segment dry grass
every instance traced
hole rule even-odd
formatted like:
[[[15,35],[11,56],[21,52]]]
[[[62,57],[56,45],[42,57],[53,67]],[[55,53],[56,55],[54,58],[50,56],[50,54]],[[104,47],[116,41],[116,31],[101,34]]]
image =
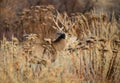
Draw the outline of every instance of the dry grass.
[[[53,25],[54,27],[49,27],[55,29],[60,29],[66,34],[65,43],[66,41],[65,46],[63,50],[62,51],[58,51],[54,46],[55,46],[54,41],[51,45],[49,42],[38,40],[40,38],[37,33],[36,33],[32,30],[34,32],[25,32],[29,34],[26,36],[26,40],[23,42],[19,42],[19,40],[13,36],[12,37],[11,41],[7,41],[6,37],[3,37],[3,40],[1,41],[0,52],[0,73],[3,77],[0,77],[0,82],[5,83],[48,83],[46,82],[53,83],[84,83],[88,82],[95,83],[118,83],[120,80],[120,38],[119,34],[120,32],[119,25],[115,19],[114,20],[114,15],[112,21],[110,22],[107,15],[106,14],[102,14],[98,15],[93,13],[88,13],[84,15],[79,13],[75,14],[71,17],[68,17],[67,14],[62,15],[58,13],[54,18]],[[35,26],[31,23],[28,23],[30,27],[31,26],[33,25],[32,29]],[[51,61],[54,57],[55,61],[51,63]],[[26,23],[30,21],[28,21],[23,22]],[[29,10],[31,11],[29,12],[33,11],[35,10]],[[28,12],[27,10],[24,11]],[[28,16],[23,16],[26,17]]]
[[[70,17],[65,13],[62,14],[57,12],[54,7],[50,5],[48,6],[33,6],[29,8],[24,8],[21,12],[20,10],[17,16],[14,9],[18,3],[16,0],[16,4],[10,5],[13,9],[1,9],[6,7],[0,7],[0,11],[3,11],[2,13],[0,12],[0,17],[2,17],[0,21],[0,31],[1,31],[0,35],[2,40],[0,42],[0,74],[2,75],[0,78],[0,83],[90,83],[118,83],[120,80],[120,25],[118,20],[117,22],[113,13],[111,20],[107,14],[103,13],[96,14],[94,10],[90,13],[85,13],[84,15],[80,13],[73,13]],[[58,39],[58,32],[65,34],[65,39],[63,38]],[[8,0],[4,0],[3,4],[9,5],[11,1],[7,4],[4,2]],[[28,7],[25,3],[23,7]],[[1,0],[0,1],[1,6]]]

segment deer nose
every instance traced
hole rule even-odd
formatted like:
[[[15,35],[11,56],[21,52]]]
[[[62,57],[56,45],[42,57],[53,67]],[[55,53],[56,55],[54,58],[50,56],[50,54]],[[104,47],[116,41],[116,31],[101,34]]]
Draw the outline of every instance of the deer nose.
[[[59,38],[61,38],[65,39],[66,37],[65,33],[58,33]]]
[[[65,39],[65,34],[63,33],[57,33],[58,35],[53,41],[53,42],[57,42],[61,40],[61,39]]]

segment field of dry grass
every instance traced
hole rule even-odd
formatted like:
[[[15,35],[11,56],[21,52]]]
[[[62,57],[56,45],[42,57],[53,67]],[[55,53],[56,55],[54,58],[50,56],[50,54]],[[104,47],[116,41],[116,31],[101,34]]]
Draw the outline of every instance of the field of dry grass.
[[[6,8],[0,5],[0,40],[1,38],[0,45],[0,83],[119,83],[120,81],[120,28],[119,15],[117,21],[114,13],[110,16],[106,13],[95,11],[94,10],[90,12],[82,14],[80,13],[72,13],[70,17],[67,13],[59,13],[52,5],[44,6],[43,5],[39,6],[27,6],[27,4],[24,4],[24,8],[16,14],[14,9],[15,5],[11,5],[13,9]],[[1,4],[2,0],[0,0]],[[11,3],[6,3],[9,4]]]

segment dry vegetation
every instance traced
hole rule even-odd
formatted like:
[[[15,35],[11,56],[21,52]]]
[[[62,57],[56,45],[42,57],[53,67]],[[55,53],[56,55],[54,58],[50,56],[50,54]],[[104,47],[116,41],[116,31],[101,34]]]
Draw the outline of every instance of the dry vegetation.
[[[0,78],[0,83],[119,83],[120,81],[120,32],[119,15],[117,21],[115,18],[114,12],[111,16],[111,18],[109,18],[108,14],[102,13],[96,14],[96,10],[85,14],[78,13],[74,13],[69,16],[65,13],[59,13],[52,5],[44,6],[43,5],[39,6],[33,6],[25,4],[22,10],[21,9],[16,13],[12,4],[11,7],[14,9],[10,9],[3,7],[3,4],[0,4],[0,18],[0,32],[1,30],[0,37],[1,41],[0,42],[0,75],[2,75]],[[3,1],[0,0],[0,3],[7,3]],[[8,11],[10,12],[8,15]],[[17,5],[17,0],[16,3]]]

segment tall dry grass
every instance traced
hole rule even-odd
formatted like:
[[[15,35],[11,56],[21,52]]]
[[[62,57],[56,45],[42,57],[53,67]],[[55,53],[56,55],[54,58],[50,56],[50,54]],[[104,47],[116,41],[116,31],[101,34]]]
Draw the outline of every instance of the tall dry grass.
[[[119,24],[114,17],[114,13],[111,20],[113,21],[109,21],[109,16],[103,13],[99,14],[95,14],[94,12],[90,13],[83,14],[77,13],[73,14],[70,18],[66,13],[63,14],[57,13],[57,15],[53,15],[53,19],[49,22],[53,24],[51,24],[47,27],[47,25],[45,29],[50,26],[50,29],[58,29],[62,30],[65,34],[66,35],[64,48],[60,51],[57,50],[58,46],[57,47],[55,42],[53,42],[49,43],[49,42],[43,40],[47,37],[42,34],[47,34],[46,30],[40,33],[43,37],[44,38],[39,39],[40,38],[38,33],[34,32],[35,27],[36,28],[41,29],[43,28],[40,21],[35,21],[35,25],[34,26],[34,22],[30,22],[31,20],[36,19],[37,19],[37,17],[33,17],[33,19],[29,20],[25,20],[30,16],[38,16],[38,18],[41,18],[41,14],[39,15],[35,13],[31,13],[34,12],[37,8],[41,8],[44,6],[33,6],[32,9],[23,11],[23,17],[22,21],[24,21],[22,25],[24,31],[29,35],[25,36],[25,38],[26,38],[24,42],[20,42],[13,34],[11,40],[12,41],[8,41],[5,36],[3,36],[3,40],[1,40],[0,49],[0,73],[3,77],[0,77],[0,82],[5,83],[48,83],[46,82],[53,83],[85,83],[89,82],[94,83],[118,83],[120,80],[120,29]],[[27,27],[31,29],[27,33]],[[26,28],[25,29],[25,24],[28,24]],[[53,63],[52,59],[56,59]],[[43,22],[46,21],[43,17]],[[47,14],[51,15],[51,12]],[[61,47],[63,43],[60,43]],[[53,34],[52,33],[48,35],[48,36]],[[35,12],[40,12],[39,10]],[[36,26],[41,26],[42,27],[38,27]],[[45,11],[44,9],[43,12]],[[58,43],[59,45],[59,40]]]

